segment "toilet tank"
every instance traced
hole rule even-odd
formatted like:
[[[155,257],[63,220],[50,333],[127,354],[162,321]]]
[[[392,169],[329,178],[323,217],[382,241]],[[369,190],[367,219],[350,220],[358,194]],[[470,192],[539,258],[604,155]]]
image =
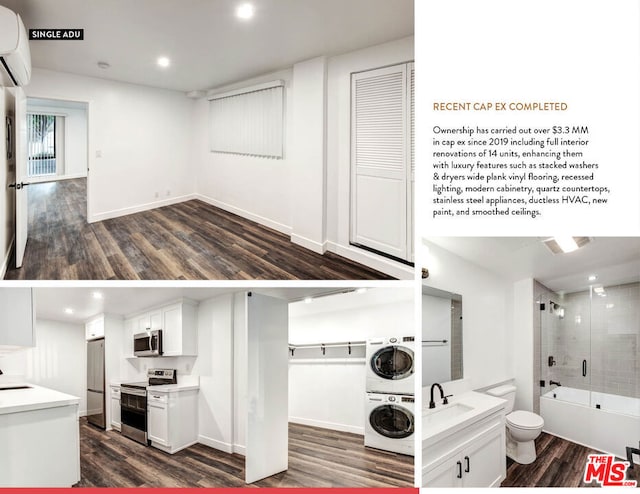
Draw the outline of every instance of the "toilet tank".
[[[493,388],[487,390],[486,393],[492,396],[507,400],[507,406],[506,404],[505,414],[508,414],[512,412],[514,408],[515,398],[517,388],[513,385],[507,384],[508,385],[503,385]]]

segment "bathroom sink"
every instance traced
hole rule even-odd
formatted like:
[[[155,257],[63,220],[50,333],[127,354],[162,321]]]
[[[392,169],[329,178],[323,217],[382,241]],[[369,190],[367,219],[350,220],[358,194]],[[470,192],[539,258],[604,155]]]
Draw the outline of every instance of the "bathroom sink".
[[[424,415],[424,425],[436,425],[464,414],[473,410],[473,407],[460,403],[455,403],[448,406],[444,406],[433,409],[428,409]]]

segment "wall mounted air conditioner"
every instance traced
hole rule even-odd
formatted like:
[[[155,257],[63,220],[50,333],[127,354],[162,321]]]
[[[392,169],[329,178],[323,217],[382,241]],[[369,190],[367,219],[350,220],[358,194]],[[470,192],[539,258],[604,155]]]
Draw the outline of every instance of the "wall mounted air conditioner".
[[[28,84],[31,74],[31,60],[27,34],[23,23],[19,15],[4,7],[0,6],[0,85],[5,87],[20,86]]]

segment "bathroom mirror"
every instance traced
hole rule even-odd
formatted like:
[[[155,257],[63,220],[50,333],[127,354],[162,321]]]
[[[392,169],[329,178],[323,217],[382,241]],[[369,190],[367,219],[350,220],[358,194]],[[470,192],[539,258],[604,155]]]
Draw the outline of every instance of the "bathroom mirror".
[[[429,386],[435,382],[441,383],[456,380],[463,378],[463,340],[462,299],[461,295],[429,287],[423,284],[422,289],[422,378],[423,386]]]

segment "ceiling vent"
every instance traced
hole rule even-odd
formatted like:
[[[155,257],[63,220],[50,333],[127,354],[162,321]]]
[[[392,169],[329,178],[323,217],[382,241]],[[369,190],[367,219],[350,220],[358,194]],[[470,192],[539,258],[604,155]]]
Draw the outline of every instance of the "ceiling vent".
[[[591,237],[553,237],[543,241],[545,245],[554,255],[571,252],[580,248],[591,242]]]

